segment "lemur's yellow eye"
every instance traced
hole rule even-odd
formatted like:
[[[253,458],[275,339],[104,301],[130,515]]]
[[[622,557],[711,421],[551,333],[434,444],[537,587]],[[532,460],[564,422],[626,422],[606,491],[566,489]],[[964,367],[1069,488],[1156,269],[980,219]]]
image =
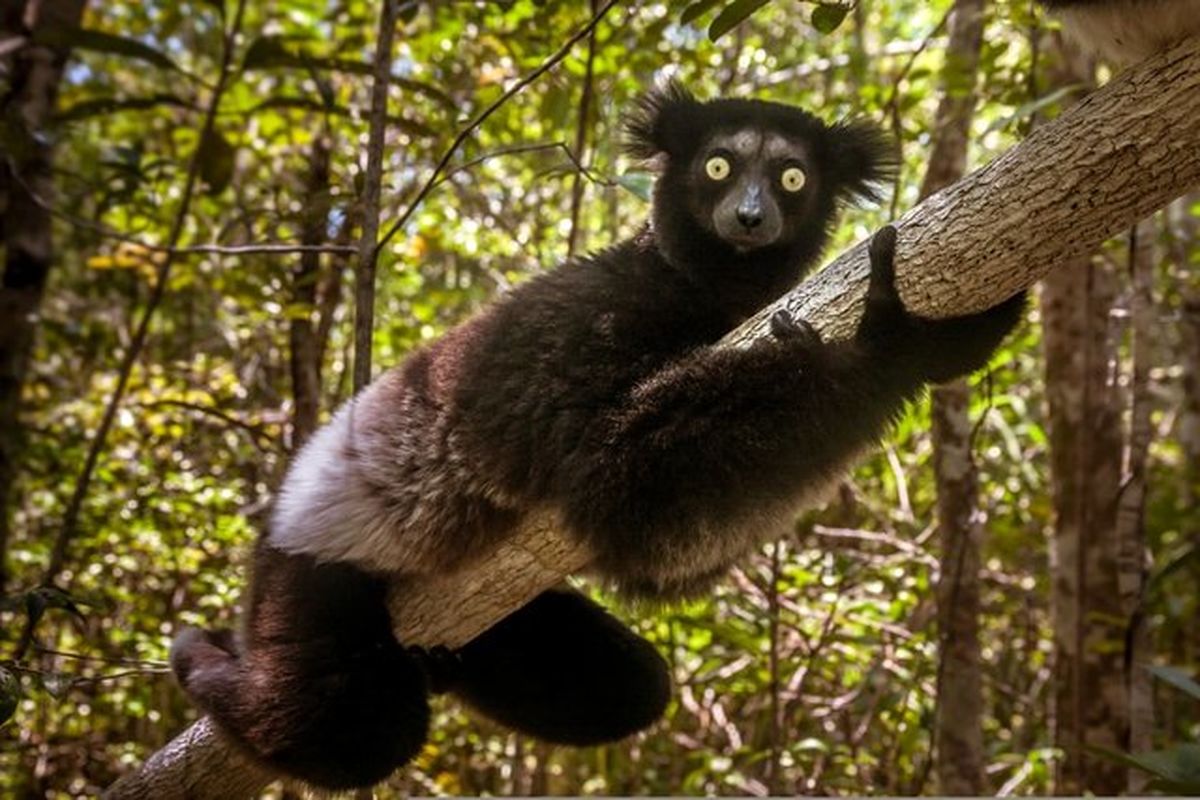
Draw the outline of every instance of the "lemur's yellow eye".
[[[716,181],[720,181],[728,177],[731,171],[731,167],[729,161],[725,158],[721,156],[713,156],[706,161],[705,168],[707,176]]]
[[[785,191],[794,193],[800,191],[806,183],[806,178],[805,174],[801,168],[793,166],[786,169],[782,172],[781,179],[781,184]]]

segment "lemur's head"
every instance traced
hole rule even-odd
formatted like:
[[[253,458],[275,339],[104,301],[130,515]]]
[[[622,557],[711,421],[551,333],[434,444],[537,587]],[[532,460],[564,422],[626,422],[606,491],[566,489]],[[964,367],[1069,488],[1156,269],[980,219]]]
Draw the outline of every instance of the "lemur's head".
[[[766,265],[785,262],[801,274],[818,254],[841,200],[878,199],[878,184],[887,178],[894,161],[888,141],[876,127],[859,121],[829,125],[797,107],[757,100],[723,99],[702,102],[673,82],[645,94],[627,126],[629,153],[652,164],[660,172],[655,190],[653,222],[656,239],[667,258],[679,266],[743,267],[747,258]]]

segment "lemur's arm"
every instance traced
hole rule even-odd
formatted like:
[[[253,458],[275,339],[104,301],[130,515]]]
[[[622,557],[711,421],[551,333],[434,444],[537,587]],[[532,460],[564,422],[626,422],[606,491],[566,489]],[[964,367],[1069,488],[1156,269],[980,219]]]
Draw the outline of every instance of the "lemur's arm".
[[[644,579],[647,571],[680,558],[710,532],[732,536],[762,514],[787,514],[806,494],[829,483],[855,454],[880,436],[891,418],[931,379],[943,380],[978,369],[1020,316],[1020,296],[982,314],[936,321],[915,317],[905,310],[894,288],[892,260],[896,233],[889,226],[878,234],[871,247],[872,274],[866,312],[854,341],[824,344],[806,324],[775,319],[776,339],[741,350],[704,348],[682,358],[641,383],[621,406],[600,417],[583,443],[558,467],[568,526],[588,539],[599,555],[599,567],[619,581]]]

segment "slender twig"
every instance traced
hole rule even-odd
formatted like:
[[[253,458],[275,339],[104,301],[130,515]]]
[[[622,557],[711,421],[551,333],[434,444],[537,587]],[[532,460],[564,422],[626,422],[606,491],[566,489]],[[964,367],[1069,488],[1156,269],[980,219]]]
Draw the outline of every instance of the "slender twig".
[[[447,170],[434,184],[433,188],[439,187],[458,174],[497,157],[549,150],[560,150],[572,164],[575,172],[590,182],[600,186],[609,187],[616,185],[615,181],[609,179],[584,166],[577,155],[562,141],[522,144],[490,151]]]
[[[102,656],[78,653],[40,646],[33,649],[37,653],[75,660],[117,665],[132,666],[154,669],[168,666],[167,662],[155,659],[134,659],[119,657]]]
[[[154,287],[140,318],[133,338],[123,357],[118,374],[118,381],[89,447],[85,462],[65,510],[63,520],[53,545],[49,562],[42,582],[44,586],[54,584],[66,561],[68,547],[77,529],[81,510],[97,464],[127,387],[133,368],[148,338],[150,324],[166,292],[169,276],[174,260],[174,252],[168,252],[158,267]],[[233,73],[235,43],[241,27],[247,0],[239,0],[232,23],[225,33],[219,77],[212,93],[197,142],[190,161],[178,208],[168,239],[168,245],[173,251],[182,236],[199,176],[204,144],[212,135],[217,110]],[[32,629],[17,646],[18,659],[24,653],[32,639]]]
[[[155,244],[89,219],[58,209],[35,192],[18,177],[34,203],[52,215],[69,223],[76,227],[88,230],[102,237],[120,241],[151,252],[179,255],[196,254],[212,254],[233,256],[265,254],[290,254],[311,252],[344,254],[358,252],[357,248],[349,245],[327,245],[317,246],[283,242],[248,245],[222,245],[214,243],[198,245],[178,246]]]
[[[148,675],[162,675],[171,674],[171,670],[167,665],[159,668],[151,668],[127,670],[123,671],[92,676],[75,677],[71,679],[71,685],[92,684],[133,677],[140,677]]]
[[[486,120],[509,100],[559,63],[569,54],[575,44],[591,34],[608,13],[621,0],[608,0],[586,25],[569,38],[559,49],[535,69],[515,83],[457,134],[420,190],[401,215],[388,229],[376,246],[376,252],[383,248],[408,222],[435,185],[438,179],[448,166],[450,161],[461,146]]]
[[[355,295],[353,388],[356,393],[370,382],[371,370],[376,268],[379,250],[375,245],[378,234],[388,96],[391,79],[391,63],[394,37],[397,20],[397,0],[382,0],[376,49],[374,57],[366,168],[361,206],[363,214],[355,276]]]
[[[170,407],[193,411],[219,420],[250,435],[253,443],[260,450],[264,449],[259,439],[269,444],[275,443],[275,438],[266,432],[264,425],[245,421],[231,415],[213,406],[173,399],[160,400],[143,402],[137,405],[142,408],[151,409]]]
[[[580,97],[574,151],[581,160],[584,156],[587,142],[593,93],[594,73],[594,63],[596,52],[596,38],[594,29],[589,33],[585,75]],[[567,247],[567,257],[571,258],[575,253],[579,231],[579,218],[581,210],[585,183],[582,176],[577,172],[573,179],[570,215],[570,224]],[[589,0],[593,16],[597,9],[597,0]]]
[[[952,4],[943,15],[937,24],[921,41],[918,47],[911,52],[903,67],[896,75],[892,83],[888,99],[883,106],[884,115],[889,119],[896,138],[897,163],[903,164],[903,129],[900,117],[899,107],[900,87],[905,78],[911,73],[916,61],[934,39],[946,26],[955,6]],[[896,169],[890,211],[890,216],[894,218],[898,213],[903,169]]]

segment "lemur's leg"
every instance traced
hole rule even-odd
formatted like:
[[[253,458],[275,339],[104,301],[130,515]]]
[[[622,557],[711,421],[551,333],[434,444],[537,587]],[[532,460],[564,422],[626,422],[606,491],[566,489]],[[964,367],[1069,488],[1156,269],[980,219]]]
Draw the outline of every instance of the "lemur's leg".
[[[284,554],[261,541],[256,549],[250,602],[241,650],[236,652],[228,638],[190,629],[177,636],[171,651],[172,666],[184,690],[239,745],[264,765],[326,789],[343,789],[369,786],[382,780],[415,755],[425,742],[429,715],[425,674],[420,663],[395,642],[385,601],[385,581],[346,564],[318,564],[309,556]]]
[[[585,596],[570,590],[549,590],[457,651],[448,684],[452,691],[481,713],[517,731],[550,742],[581,746],[615,741],[647,727],[660,718],[670,697],[670,680],[666,663],[653,647]]]
[[[893,263],[895,231],[889,227],[877,234],[870,247],[872,271],[865,314],[853,340],[824,344],[808,325],[783,318],[774,324],[775,338],[744,349],[701,349],[664,368],[635,388],[625,402],[611,410],[558,468],[568,529],[583,537],[597,554],[596,567],[628,589],[658,583],[668,595],[673,579],[722,564],[724,543],[752,539],[736,528],[763,527],[790,514],[807,493],[837,478],[854,456],[881,436],[890,420],[931,380],[942,380],[978,369],[1019,318],[1024,298],[1019,296],[981,314],[938,320],[920,318],[906,311],[895,290]]]

